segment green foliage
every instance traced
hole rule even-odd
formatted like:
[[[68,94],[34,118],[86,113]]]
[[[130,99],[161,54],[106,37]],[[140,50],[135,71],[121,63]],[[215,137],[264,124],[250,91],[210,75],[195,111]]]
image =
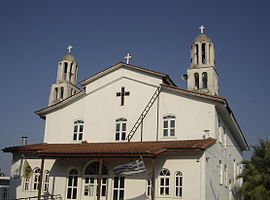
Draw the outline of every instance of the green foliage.
[[[242,162],[245,164],[245,167],[242,174],[239,176],[243,178],[243,184],[239,191],[239,195],[247,200],[270,200],[270,140],[266,140],[260,139],[258,145],[251,146],[254,152],[252,156],[250,161],[246,160]]]

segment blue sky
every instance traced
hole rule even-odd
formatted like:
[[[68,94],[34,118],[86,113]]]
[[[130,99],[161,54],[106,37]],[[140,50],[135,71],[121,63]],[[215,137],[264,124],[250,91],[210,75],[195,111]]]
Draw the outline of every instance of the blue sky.
[[[169,74],[178,86],[185,87],[185,83],[180,78],[189,66],[189,49],[193,40],[199,33],[198,27],[202,24],[206,25],[205,33],[211,37],[216,46],[216,65],[219,76],[220,96],[226,97],[249,143],[254,145],[258,138],[266,138],[270,136],[268,128],[270,108],[269,104],[270,94],[270,36],[270,1],[264,0],[253,1],[249,0],[227,1],[205,0],[182,1],[176,0],[148,0],[124,1],[120,0],[108,1],[100,0],[96,1],[74,0],[43,1],[29,0],[25,1],[3,0],[0,7],[0,26],[1,72],[1,113],[0,148],[20,144],[20,136],[28,136],[30,143],[42,142],[44,130],[44,121],[32,112],[48,105],[49,85],[55,82],[57,62],[67,52],[66,47],[71,43],[74,47],[71,52],[77,59],[79,66],[79,81],[118,62],[129,52],[133,55],[132,64]],[[11,155],[0,152],[0,168],[8,175]]]

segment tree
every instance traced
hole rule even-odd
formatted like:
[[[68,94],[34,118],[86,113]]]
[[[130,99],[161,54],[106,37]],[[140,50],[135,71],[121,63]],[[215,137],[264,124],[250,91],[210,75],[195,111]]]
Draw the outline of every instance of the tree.
[[[245,166],[245,167],[242,174],[238,177],[243,179],[243,184],[240,189],[239,191],[239,195],[247,200],[270,200],[270,140],[268,139],[264,140],[260,139],[258,145],[251,146],[254,152],[253,153],[250,160],[246,160],[242,162]]]

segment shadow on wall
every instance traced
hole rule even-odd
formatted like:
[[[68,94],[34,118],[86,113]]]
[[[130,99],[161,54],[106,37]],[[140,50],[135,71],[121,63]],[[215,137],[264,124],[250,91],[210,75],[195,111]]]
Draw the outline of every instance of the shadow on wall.
[[[215,193],[215,189],[214,191],[212,180],[210,180],[210,184],[212,193],[213,193],[214,199],[218,199],[218,198]]]
[[[127,199],[128,200],[148,200],[151,198],[147,197],[146,193],[145,193],[141,195],[139,195],[139,196]]]

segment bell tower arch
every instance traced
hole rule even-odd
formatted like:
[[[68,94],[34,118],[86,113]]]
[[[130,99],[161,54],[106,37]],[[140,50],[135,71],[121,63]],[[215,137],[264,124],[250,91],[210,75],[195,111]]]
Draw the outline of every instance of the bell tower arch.
[[[198,28],[200,28],[200,34],[196,37],[191,46],[190,53],[191,58],[190,67],[187,71],[187,89],[196,91],[206,93],[214,95],[218,95],[218,75],[216,71],[215,64],[215,54],[214,45],[210,38],[204,33],[204,28],[206,28],[202,25]]]
[[[56,83],[52,84],[51,87],[49,99],[49,106],[54,104],[67,98],[75,94],[81,90],[76,86],[77,82],[78,65],[77,64],[76,59],[71,53],[71,49],[73,48],[70,44],[67,49],[68,49],[68,53],[62,57],[62,58],[58,63],[57,74],[56,79]]]

